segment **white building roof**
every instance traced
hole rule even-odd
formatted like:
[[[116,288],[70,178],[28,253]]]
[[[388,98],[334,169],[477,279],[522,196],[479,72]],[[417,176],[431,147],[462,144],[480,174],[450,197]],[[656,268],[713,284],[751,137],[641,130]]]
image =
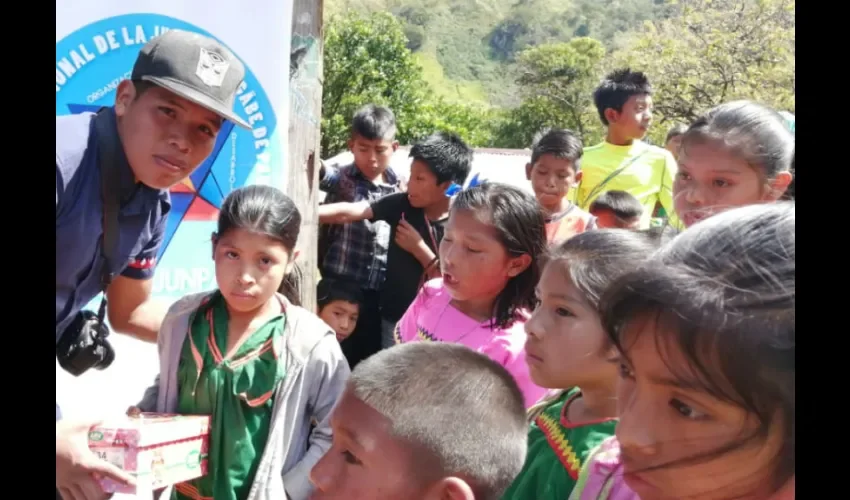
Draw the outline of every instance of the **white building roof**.
[[[473,164],[467,183],[477,175],[479,175],[479,182],[485,180],[504,183],[532,192],[530,183],[525,178],[525,166],[530,160],[531,150],[476,148],[474,151]],[[411,160],[409,156],[409,146],[402,146],[394,153],[390,164],[395,172],[406,179],[409,175]],[[341,166],[353,162],[353,154],[348,150],[324,161],[327,166]]]

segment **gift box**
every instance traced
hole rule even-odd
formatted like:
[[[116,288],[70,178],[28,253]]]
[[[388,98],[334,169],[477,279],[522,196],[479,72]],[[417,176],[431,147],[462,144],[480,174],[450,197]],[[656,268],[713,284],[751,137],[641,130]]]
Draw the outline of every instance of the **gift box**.
[[[134,494],[153,490],[206,475],[210,422],[210,416],[187,416],[143,413],[136,416],[128,417],[112,422],[107,422],[90,429],[88,443],[90,449],[103,459],[132,474],[137,480],[136,488],[125,486],[107,478],[101,479],[101,488],[108,493],[125,493]]]

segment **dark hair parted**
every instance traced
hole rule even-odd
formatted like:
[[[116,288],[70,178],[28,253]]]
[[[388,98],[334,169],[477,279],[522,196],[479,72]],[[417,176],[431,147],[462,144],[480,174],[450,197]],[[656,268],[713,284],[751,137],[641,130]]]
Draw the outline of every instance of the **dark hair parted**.
[[[713,459],[748,443],[765,440],[772,426],[781,426],[783,445],[775,459],[772,477],[777,490],[795,474],[795,207],[792,201],[741,207],[718,214],[683,232],[658,252],[644,265],[615,282],[602,299],[603,325],[626,360],[629,354],[629,334],[634,334],[638,323],[653,325],[656,344],[663,359],[675,376],[702,389],[716,398],[741,408],[757,419],[759,426],[754,432],[729,445],[683,460],[691,463]],[[688,366],[676,366],[670,359],[670,353],[680,353]]]
[[[395,138],[397,128],[395,115],[388,107],[371,104],[367,104],[357,110],[352,118],[351,127],[351,137],[358,136],[368,140],[391,140]]]
[[[709,142],[720,145],[743,160],[758,171],[767,180],[773,179],[778,173],[790,171],[795,151],[795,138],[779,113],[758,103],[741,100],[719,105],[694,121],[683,136],[680,150],[686,157],[688,146]]]
[[[633,71],[629,68],[622,68],[614,71],[607,75],[594,92],[593,96],[594,102],[603,125],[609,125],[605,112],[609,108],[621,113],[624,104],[634,95],[649,95],[653,92],[648,78],[644,73]]]
[[[550,154],[557,158],[567,160],[572,162],[576,173],[580,168],[580,161],[583,155],[583,145],[581,140],[575,133],[567,129],[553,128],[542,131],[535,136],[532,146],[531,164],[532,166],[538,161],[540,157],[546,154]]]
[[[317,286],[317,304],[320,311],[330,303],[337,301],[342,301],[359,305],[363,302],[363,294],[360,288],[348,282],[326,278],[321,280]]]
[[[666,136],[665,140],[665,144],[674,138],[684,135],[688,128],[688,126],[681,124],[677,124],[670,128]]]
[[[619,190],[612,190],[605,192],[595,199],[588,208],[591,213],[598,211],[606,210],[611,212],[618,218],[623,220],[636,218],[642,216],[644,208],[638,199],[628,192]]]
[[[249,185],[234,190],[225,198],[219,213],[217,232],[219,237],[234,229],[243,229],[267,236],[280,242],[291,252],[295,249],[301,226],[301,214],[291,199],[281,191],[271,186],[257,185]],[[279,290],[283,294],[296,305],[302,304],[300,289],[303,277],[301,268],[296,264],[293,269],[284,279]]]
[[[413,453],[416,480],[426,484],[448,476],[459,476],[466,480],[479,500],[498,500],[521,470],[526,456],[527,430],[523,397],[514,379],[506,369],[486,356],[459,344],[422,342],[402,344],[379,352],[358,364],[350,375],[349,386],[352,394],[391,420],[391,434],[428,453]]]
[[[449,181],[462,186],[471,171],[473,158],[473,151],[458,135],[448,132],[437,132],[411,146],[409,157],[424,163],[435,176],[438,184]]]
[[[659,247],[659,243],[649,236],[640,232],[623,229],[601,229],[577,234],[552,249],[546,266],[558,263],[565,265],[569,272],[569,276],[574,286],[578,289],[589,304],[597,308],[604,293],[614,281],[633,269]]]
[[[544,215],[535,197],[517,188],[499,183],[485,182],[460,192],[451,205],[451,213],[463,210],[470,211],[481,219],[489,222],[496,230],[498,239],[510,257],[517,257],[527,253],[531,258],[531,263],[523,272],[510,279],[494,303],[491,326],[505,329],[515,321],[517,311],[523,308],[532,309],[535,305],[534,289],[539,281],[542,268],[542,262],[547,246]]]

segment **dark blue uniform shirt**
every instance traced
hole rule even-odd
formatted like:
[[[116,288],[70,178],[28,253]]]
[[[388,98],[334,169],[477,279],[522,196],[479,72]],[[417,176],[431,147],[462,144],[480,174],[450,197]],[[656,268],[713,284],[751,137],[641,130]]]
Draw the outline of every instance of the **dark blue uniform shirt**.
[[[103,206],[101,176],[98,164],[98,139],[92,113],[56,117],[56,341],[77,313],[101,291],[101,279],[104,260],[101,247],[103,228]],[[114,110],[109,108],[110,129],[115,131],[114,136],[106,139],[114,141],[119,161],[110,167],[118,170],[116,190],[120,200],[117,249],[114,259],[112,273],[130,278],[144,280],[152,278],[170,207],[170,198],[167,191],[154,189],[135,181],[117,135]]]

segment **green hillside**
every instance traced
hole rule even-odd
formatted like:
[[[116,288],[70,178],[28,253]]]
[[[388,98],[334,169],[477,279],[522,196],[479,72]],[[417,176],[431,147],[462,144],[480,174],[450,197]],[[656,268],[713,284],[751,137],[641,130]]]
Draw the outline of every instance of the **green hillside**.
[[[501,107],[517,105],[516,78],[514,60],[516,54],[526,48],[548,42],[566,42],[576,37],[591,36],[611,47],[616,44],[617,35],[638,27],[645,21],[664,17],[668,8],[663,0],[325,0],[325,22],[335,15],[351,10],[363,12],[389,11],[402,20],[409,44],[424,72],[425,79],[436,93],[450,101],[475,102]]]

